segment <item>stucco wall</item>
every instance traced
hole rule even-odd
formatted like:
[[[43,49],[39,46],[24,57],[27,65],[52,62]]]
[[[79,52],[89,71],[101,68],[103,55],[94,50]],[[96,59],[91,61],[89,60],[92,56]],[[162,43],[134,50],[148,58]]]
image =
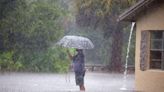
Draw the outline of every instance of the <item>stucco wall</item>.
[[[140,68],[140,47],[141,35],[141,31],[146,30],[164,30],[164,4],[163,4],[158,7],[159,8],[148,9],[148,11],[143,14],[145,15],[140,16],[137,21],[136,24],[136,54],[135,63],[136,61],[135,68],[136,68],[135,75],[135,81],[136,89],[145,92],[164,92],[164,71],[160,70],[151,70],[149,69],[145,71],[141,71]]]

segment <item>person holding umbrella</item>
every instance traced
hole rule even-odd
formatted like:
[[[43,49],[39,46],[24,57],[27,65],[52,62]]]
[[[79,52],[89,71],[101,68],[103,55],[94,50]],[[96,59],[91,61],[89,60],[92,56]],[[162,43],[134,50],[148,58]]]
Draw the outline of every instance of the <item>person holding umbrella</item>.
[[[73,62],[73,69],[74,67],[75,77],[76,85],[78,85],[80,89],[80,91],[85,91],[84,81],[85,71],[85,64],[83,50],[81,49],[76,49],[77,53],[76,55],[72,56],[69,51],[68,49],[67,52],[69,56],[69,57]]]
[[[77,54],[73,56],[72,56],[68,50],[67,51],[68,54],[70,58],[73,62],[73,64],[75,75],[76,84],[79,86],[80,90],[81,91],[85,91],[84,81],[85,71],[85,62],[84,58],[83,49],[93,49],[94,47],[94,46],[91,40],[85,37],[80,36],[68,35],[66,36],[65,36],[60,40],[57,42],[57,46],[58,45],[68,48],[75,48],[77,52]]]

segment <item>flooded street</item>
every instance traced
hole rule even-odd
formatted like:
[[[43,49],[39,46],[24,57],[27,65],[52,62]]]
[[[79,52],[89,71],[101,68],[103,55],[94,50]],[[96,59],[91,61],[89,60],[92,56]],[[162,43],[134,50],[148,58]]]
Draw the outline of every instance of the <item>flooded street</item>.
[[[0,92],[78,92],[79,90],[78,86],[76,86],[74,78],[74,73],[62,74],[44,73],[2,73],[0,75]],[[107,73],[100,73],[90,72],[86,72],[85,80],[86,92],[123,92],[119,89],[123,86],[123,74]],[[134,89],[134,76],[135,75],[131,74],[127,76],[127,80],[126,85],[127,89],[132,90]],[[134,92],[132,91],[125,91],[128,92]]]

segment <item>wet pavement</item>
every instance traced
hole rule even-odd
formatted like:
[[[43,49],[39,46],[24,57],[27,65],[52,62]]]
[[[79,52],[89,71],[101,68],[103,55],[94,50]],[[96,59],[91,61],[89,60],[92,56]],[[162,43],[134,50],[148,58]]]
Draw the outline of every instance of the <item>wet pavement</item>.
[[[44,73],[4,73],[0,73],[0,92],[77,92],[79,91],[79,87],[75,85],[74,74],[72,73],[62,74]],[[135,92],[131,90],[134,90],[134,76],[133,74],[129,74],[127,77],[127,81],[125,83],[127,85],[125,85],[128,90],[124,91],[119,89],[122,88],[124,84],[123,78],[123,74],[109,73],[102,73],[90,72],[86,72],[85,80],[86,92]]]

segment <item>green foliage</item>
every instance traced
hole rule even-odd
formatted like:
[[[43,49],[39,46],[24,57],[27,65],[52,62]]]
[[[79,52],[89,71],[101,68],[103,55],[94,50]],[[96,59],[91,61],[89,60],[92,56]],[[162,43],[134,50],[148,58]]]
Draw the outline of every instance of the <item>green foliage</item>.
[[[10,71],[14,71],[12,70],[17,71],[22,68],[23,68],[23,64],[22,66],[21,62],[15,61],[13,59],[13,52],[9,51],[8,52],[4,52],[0,54],[0,70],[6,71],[4,70]]]
[[[36,51],[37,47],[38,49],[42,49],[47,48],[49,44],[51,41],[55,41],[61,34],[63,32],[60,25],[60,18],[62,15],[62,11],[55,2],[48,2],[37,0],[39,1],[34,1],[29,3],[28,4],[26,0],[24,1],[20,0],[16,0],[16,5],[13,10],[7,13],[6,14],[5,18],[3,18],[0,22],[1,27],[0,25],[1,32],[5,41],[4,40],[4,45],[7,45],[9,49],[10,48],[24,48],[24,50],[28,50],[34,48]],[[10,39],[13,39],[14,42],[11,42]],[[8,46],[13,45],[14,46],[10,47]],[[30,47],[29,45],[30,43]]]
[[[108,64],[109,68],[113,68],[113,70],[121,70],[121,67],[124,62],[124,58],[126,54],[126,51],[123,51],[123,48],[126,48],[126,45],[128,41],[128,39],[126,39],[126,41],[123,40],[124,36],[128,36],[128,34],[123,34],[123,28],[127,26],[127,24],[123,24],[117,21],[119,14],[120,14],[127,8],[135,3],[136,3],[137,0],[76,0],[77,13],[76,18],[76,23],[82,31],[86,32],[85,28],[87,27],[90,31],[93,31],[97,33],[96,31],[98,30],[103,32],[103,35],[100,35],[101,37],[95,39],[94,42],[95,40],[94,44],[96,45],[94,53],[87,55],[93,58],[96,58],[100,63],[101,61],[106,62],[106,61],[109,62],[105,64]],[[99,41],[102,43],[102,45],[106,45],[105,46],[101,46],[98,41]],[[134,62],[134,56],[132,56],[132,60],[130,61]],[[89,33],[88,36],[91,36]],[[93,60],[92,58],[93,62],[96,62]],[[93,38],[93,34],[92,37],[90,38]],[[104,39],[102,40],[100,41],[101,40],[99,39]]]
[[[85,62],[101,63],[105,64],[110,61],[109,56],[113,53],[110,53],[110,48],[112,43],[111,38],[108,38],[115,28],[117,15],[124,9],[135,2],[136,0],[75,0],[77,7],[73,11],[77,9],[76,14],[72,14],[68,13],[65,9],[69,8],[68,6],[61,7],[61,2],[65,2],[64,6],[69,1],[63,0],[0,0],[0,45],[0,69],[8,71],[24,71],[47,72],[63,72],[67,71],[69,64],[65,49],[56,47],[51,47],[53,43],[55,43],[65,33],[64,30],[73,30],[73,34],[85,36],[89,38],[94,42],[95,46],[95,50],[86,51],[86,57],[87,61]],[[83,27],[81,28],[73,27],[77,24]],[[74,54],[74,49],[71,49],[71,53]],[[76,24],[74,23],[76,19]],[[125,55],[125,52],[122,53]],[[106,35],[108,36],[106,39]],[[72,9],[75,7],[70,8]]]
[[[68,59],[65,53],[66,53],[64,49],[58,48],[49,48],[47,51],[39,53],[30,53],[32,54],[30,58],[29,56],[28,59],[30,62],[27,62],[27,59],[24,63],[24,64],[26,68],[25,70],[31,71],[42,72],[65,72],[67,70],[68,64],[68,62],[69,64]]]
[[[76,2],[77,13],[76,20],[78,25],[83,26],[89,26],[95,28],[101,27],[105,28],[110,26],[114,26],[112,24],[116,25],[117,24],[116,21],[118,16],[123,10],[127,8],[131,5],[137,1],[135,0],[78,0],[74,1]]]
[[[67,12],[60,6],[59,0],[1,0],[0,3],[0,8],[1,12],[0,17],[0,45],[1,43],[0,49],[1,53],[0,54],[0,62],[1,70],[23,71],[32,71],[41,72],[39,71],[46,72],[59,72],[66,71],[67,63],[65,62],[66,60],[63,55],[64,51],[63,49],[51,49],[51,44],[57,42],[58,38],[62,36],[64,32],[62,24],[63,17],[66,16]]]
[[[68,60],[66,50],[58,47],[54,47],[54,48],[49,49],[47,54],[46,55],[44,59],[49,59],[44,61],[48,61],[53,63],[51,64],[50,64],[52,69],[56,72],[66,72],[68,70],[69,60],[68,62],[69,58]]]
[[[28,56],[30,55],[25,56],[26,55],[22,56],[19,56],[14,62],[14,56],[13,52],[5,52],[0,54],[0,69],[4,71],[28,71],[33,72],[31,71],[40,72],[66,72],[68,69],[69,62],[66,54],[66,50],[64,49],[58,48],[54,47],[56,48],[50,48],[46,51],[41,53],[30,53],[31,55],[30,54],[31,57]]]
[[[14,63],[14,60],[13,62],[12,57],[13,53],[11,52],[4,52],[6,53],[1,53],[0,56],[0,67],[3,71],[5,69],[10,70],[10,65],[11,67]]]

